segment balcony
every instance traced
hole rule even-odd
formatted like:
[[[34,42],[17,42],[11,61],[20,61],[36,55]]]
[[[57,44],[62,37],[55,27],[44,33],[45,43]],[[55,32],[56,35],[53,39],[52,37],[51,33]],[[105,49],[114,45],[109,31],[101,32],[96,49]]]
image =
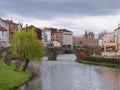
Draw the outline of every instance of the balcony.
[[[104,47],[104,52],[106,52],[108,50],[113,51],[117,50],[117,43],[113,42],[105,42]]]

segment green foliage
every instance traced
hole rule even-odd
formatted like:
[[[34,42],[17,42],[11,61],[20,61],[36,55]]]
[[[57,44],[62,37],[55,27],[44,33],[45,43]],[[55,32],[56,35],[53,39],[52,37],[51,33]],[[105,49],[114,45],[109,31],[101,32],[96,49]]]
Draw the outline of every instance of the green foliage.
[[[98,55],[101,55],[102,49],[102,48],[97,46],[93,51],[94,52]]]
[[[13,90],[17,87],[23,84],[27,81],[28,81],[31,75],[32,74],[28,71],[24,72],[20,70],[21,71],[16,72],[13,70],[13,66],[7,66],[4,62],[0,61],[0,70],[1,68],[0,73],[0,90]]]
[[[98,57],[87,57],[86,60],[97,62],[102,62],[111,63],[114,64],[112,63],[116,64],[120,64],[120,59],[118,58],[110,58]]]
[[[76,61],[80,63],[89,64],[93,65],[104,66],[116,68],[120,68],[120,64],[118,63],[113,63],[101,61],[97,62],[93,60],[83,60],[77,59]]]
[[[22,30],[15,32],[15,34],[12,41],[11,45],[12,55],[14,57],[22,57],[23,59],[36,60],[34,59],[40,60],[41,60],[41,59],[43,55],[43,49],[42,42],[38,39],[35,31],[33,27],[32,31],[31,29],[28,29]]]

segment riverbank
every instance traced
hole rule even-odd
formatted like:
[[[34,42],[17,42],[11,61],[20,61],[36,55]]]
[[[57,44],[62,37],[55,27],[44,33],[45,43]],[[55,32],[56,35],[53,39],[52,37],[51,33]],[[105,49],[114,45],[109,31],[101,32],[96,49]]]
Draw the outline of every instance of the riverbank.
[[[115,68],[120,68],[120,63],[117,63],[119,64],[105,62],[101,61],[103,62],[98,62],[86,60],[83,60],[77,59],[76,62],[86,64],[96,65],[99,66],[103,66]]]
[[[17,72],[14,71],[14,67],[11,65],[12,66],[7,66],[4,62],[0,61],[0,90],[15,90],[13,89],[17,88],[28,81],[29,80],[31,76],[31,72],[27,71],[23,72],[25,71],[20,70]]]

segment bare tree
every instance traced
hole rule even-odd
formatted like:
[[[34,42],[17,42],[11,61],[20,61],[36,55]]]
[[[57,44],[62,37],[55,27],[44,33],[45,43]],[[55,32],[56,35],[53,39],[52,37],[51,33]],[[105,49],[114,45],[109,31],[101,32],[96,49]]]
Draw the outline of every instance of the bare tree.
[[[106,30],[101,32],[98,34],[98,39],[101,39],[106,33],[107,35],[107,31]]]

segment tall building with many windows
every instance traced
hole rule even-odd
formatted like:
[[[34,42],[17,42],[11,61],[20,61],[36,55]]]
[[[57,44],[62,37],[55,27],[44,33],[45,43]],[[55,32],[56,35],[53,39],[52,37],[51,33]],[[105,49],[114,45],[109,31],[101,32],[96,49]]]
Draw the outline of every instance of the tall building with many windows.
[[[45,46],[46,46],[51,43],[51,30],[46,29],[48,28],[43,28],[42,31],[42,41],[44,45]]]
[[[59,29],[59,31],[61,34],[61,45],[64,47],[71,47],[72,49],[73,45],[73,32],[65,29]]]
[[[7,29],[3,28],[5,27],[0,26],[0,48],[1,46],[6,47],[7,45]]]
[[[16,30],[18,30],[19,26],[20,25],[16,23],[11,20],[5,20],[1,18],[0,19],[0,25],[2,28],[3,29],[4,28],[6,30],[4,34],[4,41],[5,41],[7,45],[5,46],[9,46],[9,44],[11,41],[13,37],[15,29]],[[2,31],[2,33],[3,33],[3,32]]]

